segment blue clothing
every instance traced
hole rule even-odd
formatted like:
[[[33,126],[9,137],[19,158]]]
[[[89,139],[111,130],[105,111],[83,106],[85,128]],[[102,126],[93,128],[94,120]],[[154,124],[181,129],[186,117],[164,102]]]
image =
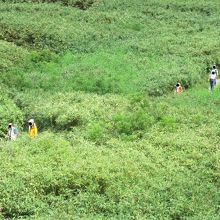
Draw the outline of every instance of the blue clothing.
[[[210,87],[212,91],[213,91],[216,84],[216,79],[210,79]]]

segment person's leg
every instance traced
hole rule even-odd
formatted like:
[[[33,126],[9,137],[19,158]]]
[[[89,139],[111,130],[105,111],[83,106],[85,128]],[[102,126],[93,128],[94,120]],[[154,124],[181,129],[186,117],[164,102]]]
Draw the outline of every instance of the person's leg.
[[[214,80],[210,79],[210,86],[211,92],[214,88]]]

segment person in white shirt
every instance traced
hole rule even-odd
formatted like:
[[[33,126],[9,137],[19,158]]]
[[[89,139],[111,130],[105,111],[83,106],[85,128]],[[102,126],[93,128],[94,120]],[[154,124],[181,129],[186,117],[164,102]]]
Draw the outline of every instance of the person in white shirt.
[[[217,72],[213,69],[210,74],[209,76],[210,86],[211,91],[213,91],[216,84],[217,74]]]
[[[15,127],[14,127],[12,123],[9,123],[8,126],[8,139],[11,140],[16,140],[16,139],[18,136],[18,129]]]
[[[214,65],[211,71],[211,72],[214,71],[215,71],[216,75],[216,79],[215,84],[216,86],[218,75],[218,70],[215,65]]]
[[[211,72],[214,71],[215,71],[215,72],[218,77],[218,70],[215,65],[214,65]]]

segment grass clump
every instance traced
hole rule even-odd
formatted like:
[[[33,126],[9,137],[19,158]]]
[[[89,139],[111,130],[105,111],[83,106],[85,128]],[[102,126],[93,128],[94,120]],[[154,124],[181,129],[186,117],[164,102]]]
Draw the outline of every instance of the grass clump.
[[[8,2],[13,3],[26,3],[24,2],[31,3],[59,3],[65,6],[71,6],[82,10],[86,10],[90,8],[95,2],[95,0],[9,0],[11,1],[7,1]],[[2,2],[6,2],[6,1],[4,0],[2,0]]]
[[[22,48],[17,47],[17,46],[12,43],[8,43],[0,40],[0,54],[1,58],[0,65],[0,71],[3,72],[9,70],[16,65],[17,65],[25,61],[25,59],[28,55],[28,51]]]

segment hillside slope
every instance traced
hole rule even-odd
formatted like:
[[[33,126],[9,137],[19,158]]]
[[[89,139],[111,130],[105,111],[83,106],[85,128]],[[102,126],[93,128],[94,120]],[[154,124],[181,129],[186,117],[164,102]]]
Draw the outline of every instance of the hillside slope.
[[[219,18],[220,6],[217,0],[196,1],[184,0],[179,1],[169,0],[102,1],[98,0],[0,0],[0,86],[2,93],[0,97],[0,159],[0,219],[9,219],[169,219],[173,220],[188,219],[196,220],[207,219],[220,219],[220,158],[219,153],[220,134],[219,130],[220,108],[220,89],[211,93],[208,89],[207,74],[213,63],[219,64]],[[21,135],[15,142],[5,141],[7,125],[11,120],[19,127]],[[30,117],[35,119],[39,129],[39,136],[33,140],[27,136],[27,121]],[[176,81],[181,81],[186,89],[182,95],[172,94]]]

